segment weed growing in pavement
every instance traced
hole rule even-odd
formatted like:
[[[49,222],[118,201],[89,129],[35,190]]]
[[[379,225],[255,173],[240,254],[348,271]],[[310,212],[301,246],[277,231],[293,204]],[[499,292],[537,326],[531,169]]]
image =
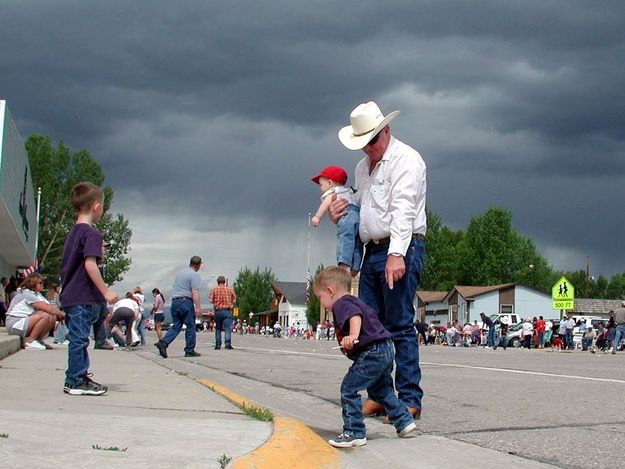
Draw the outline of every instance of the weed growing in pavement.
[[[273,421],[273,413],[269,410],[263,407],[251,405],[251,406],[243,404],[241,408],[246,414],[255,419],[261,421],[267,421],[265,422]]]
[[[238,407],[242,409],[245,413],[251,417],[260,421],[266,421],[268,422],[273,421],[274,416],[272,412],[264,407],[252,405],[242,404],[231,399],[227,396],[217,391],[214,386],[207,385],[207,387],[214,392],[221,394],[227,399]]]
[[[123,452],[127,451],[128,448],[127,447],[123,448],[115,447],[117,446],[105,447],[100,447],[102,446],[95,444],[97,445],[92,445],[92,448],[95,450],[110,451],[116,451]]]
[[[232,459],[233,458],[226,455],[227,454],[222,454],[218,460],[218,462],[220,465],[220,469],[224,469]]]
[[[185,371],[175,371],[175,373],[181,376],[185,376],[185,377],[189,375],[189,373]]]
[[[0,438],[9,438],[9,434],[7,433],[0,433]]]

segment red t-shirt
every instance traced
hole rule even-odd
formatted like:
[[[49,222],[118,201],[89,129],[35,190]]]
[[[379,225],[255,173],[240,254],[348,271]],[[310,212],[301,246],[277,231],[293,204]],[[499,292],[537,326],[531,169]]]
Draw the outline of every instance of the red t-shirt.
[[[542,320],[538,319],[536,323],[536,329],[538,333],[544,332],[545,330],[545,322]]]

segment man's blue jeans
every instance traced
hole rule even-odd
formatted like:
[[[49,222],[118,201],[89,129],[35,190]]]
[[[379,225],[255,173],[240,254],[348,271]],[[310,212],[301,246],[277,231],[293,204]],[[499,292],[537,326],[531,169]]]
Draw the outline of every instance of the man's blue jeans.
[[[571,329],[566,329],[566,348],[572,350],[574,349],[573,330]]]
[[[195,314],[193,300],[184,298],[186,299],[173,298],[171,305],[171,313],[173,324],[161,341],[167,346],[178,336],[182,329],[183,324],[186,325],[185,336],[185,346],[184,351],[187,353],[194,352],[196,343]]]
[[[613,343],[613,348],[612,353],[616,353],[617,350],[621,339],[625,337],[625,324],[617,324],[615,333],[615,337]]]
[[[364,438],[366,434],[360,391],[367,389],[369,397],[384,407],[391,421],[399,432],[414,420],[409,413],[406,405],[395,396],[391,374],[393,366],[393,352],[390,340],[383,340],[371,344],[359,353],[342,381],[341,392],[342,415],[344,424],[343,431],[357,438]]]
[[[359,297],[376,311],[382,324],[390,333],[395,349],[395,361],[396,365],[395,384],[399,399],[408,406],[420,409],[423,392],[420,386],[421,373],[419,363],[419,348],[415,329],[413,325],[415,312],[413,303],[423,267],[424,240],[412,239],[404,259],[406,270],[401,280],[395,281],[393,291],[388,288],[385,277],[385,268],[387,260],[388,245],[381,245],[367,248],[360,275]]]
[[[221,335],[222,329],[224,332],[224,338],[225,346],[231,346],[232,323],[233,321],[232,314],[231,310],[215,310],[214,318],[215,322],[215,346],[220,348],[222,343],[221,339]]]
[[[98,305],[75,305],[77,306],[64,307],[65,317],[65,321],[68,331],[67,337],[69,341],[68,350],[68,366],[66,372],[65,383],[72,386],[81,384],[84,380],[90,364],[88,355],[89,337],[92,325],[93,317],[93,310]]]
[[[489,327],[487,339],[487,345],[494,348],[496,346],[495,343],[495,326],[491,326],[493,327]]]
[[[358,235],[359,229],[359,208],[353,204],[347,205],[347,214],[339,219],[337,223],[337,244],[336,251],[337,263],[342,263],[348,265],[352,269],[357,271],[361,268],[363,249],[363,245]]]

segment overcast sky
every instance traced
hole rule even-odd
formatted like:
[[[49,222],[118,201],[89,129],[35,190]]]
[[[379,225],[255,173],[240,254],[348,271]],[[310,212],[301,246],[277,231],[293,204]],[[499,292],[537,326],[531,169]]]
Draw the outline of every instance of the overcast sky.
[[[362,101],[375,100],[386,114],[398,108],[403,112],[391,125],[392,134],[419,151],[427,164],[428,206],[452,229],[465,229],[471,216],[483,214],[492,204],[512,211],[515,229],[532,240],[556,270],[583,269],[589,256],[591,275],[611,275],[625,270],[623,191],[625,171],[625,4],[622,0],[594,2],[573,0],[469,1],[210,1],[156,2],[144,0],[108,2],[0,0],[0,97],[6,99],[22,137],[38,132],[63,141],[74,151],[86,147],[101,164],[115,193],[112,210],[128,216],[134,233],[131,244],[132,268],[115,288],[121,291],[136,285],[169,291],[174,275],[195,253],[205,260],[200,273],[208,284],[219,273],[233,279],[242,267],[268,267],[283,281],[306,281],[308,216],[318,205],[319,191],[309,179],[325,165],[340,164],[351,174],[362,153],[346,150],[337,139],[337,129],[349,123],[349,112]],[[311,236],[311,267],[334,262],[334,228],[326,218]]]

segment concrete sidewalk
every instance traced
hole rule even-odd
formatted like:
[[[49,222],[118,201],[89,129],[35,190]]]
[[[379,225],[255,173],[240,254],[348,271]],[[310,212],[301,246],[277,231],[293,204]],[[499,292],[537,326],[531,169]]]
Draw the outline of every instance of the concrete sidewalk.
[[[70,396],[62,392],[67,356],[66,346],[55,346],[56,350],[40,351],[20,351],[0,361],[0,457],[3,467],[59,468],[94,467],[188,467],[221,468],[220,458],[238,458],[263,445],[272,436],[273,424],[252,419],[223,397],[180,372],[173,371],[140,357],[136,352],[119,350],[90,350],[92,378],[110,388],[104,396]],[[0,342],[8,340],[6,334],[0,334]],[[115,447],[118,451],[94,449]]]

